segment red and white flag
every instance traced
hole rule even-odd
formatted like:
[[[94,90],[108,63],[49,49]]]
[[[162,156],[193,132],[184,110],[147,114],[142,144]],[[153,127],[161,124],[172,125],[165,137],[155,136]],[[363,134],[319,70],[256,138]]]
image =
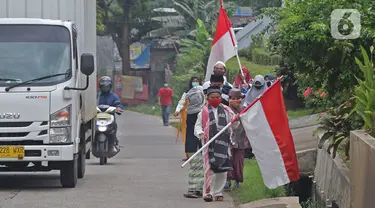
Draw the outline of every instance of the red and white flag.
[[[220,5],[221,3],[219,14],[216,30],[209,58],[205,77],[205,81],[209,81],[214,69],[214,65],[219,61],[225,62],[231,58],[236,55],[235,48],[236,44],[237,44],[231,23],[229,19],[223,6],[223,0],[220,0]]]
[[[255,157],[260,168],[265,185],[270,189],[274,189],[280,186],[299,180],[300,176],[293,138],[290,130],[284,100],[282,93],[280,79],[279,79],[267,89],[260,98],[258,98],[244,110],[241,112],[240,117],[241,121],[252,147]]]

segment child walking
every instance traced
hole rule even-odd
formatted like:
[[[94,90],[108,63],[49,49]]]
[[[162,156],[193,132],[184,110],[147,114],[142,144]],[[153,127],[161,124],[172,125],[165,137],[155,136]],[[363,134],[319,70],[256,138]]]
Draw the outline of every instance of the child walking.
[[[229,189],[231,186],[231,180],[235,180],[237,189],[243,181],[244,156],[245,149],[249,148],[249,142],[244,129],[242,125],[240,120],[233,123],[232,128],[233,133],[231,138],[232,142],[231,149],[233,170],[228,172],[228,176],[227,183],[224,189]],[[230,107],[235,114],[240,113],[244,107],[242,107],[242,98],[243,96],[240,89],[235,88],[230,91],[229,95],[229,99]]]
[[[225,131],[214,141],[206,148],[203,151],[205,173],[204,174],[205,182],[204,180],[203,198],[206,202],[210,202],[214,200],[219,201],[223,201],[223,191],[226,181],[228,171],[232,170],[232,167],[230,159],[230,138],[231,130],[230,128]],[[198,115],[197,121],[195,125],[195,135],[201,140],[203,145],[205,144],[229,123],[231,122],[235,115],[230,108],[222,104],[221,103],[221,92],[220,87],[209,87],[207,90],[207,104]]]

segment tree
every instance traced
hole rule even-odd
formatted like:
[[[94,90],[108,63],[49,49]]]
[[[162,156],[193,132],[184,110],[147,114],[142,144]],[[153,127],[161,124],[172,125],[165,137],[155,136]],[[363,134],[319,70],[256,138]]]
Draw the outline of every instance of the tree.
[[[175,9],[180,15],[184,17],[186,24],[185,29],[186,27],[187,34],[194,35],[197,24],[199,18],[205,25],[208,31],[211,35],[215,31],[217,18],[218,17],[220,5],[218,0],[173,0]],[[237,6],[237,5],[231,1],[223,2],[229,17]]]
[[[360,71],[353,58],[361,55],[360,45],[364,45],[366,49],[372,44],[375,37],[374,23],[375,15],[375,2],[368,0],[363,0],[358,3],[350,3],[349,1],[333,0],[317,0],[311,1],[295,0],[286,2],[285,8],[277,8],[269,9],[266,13],[274,19],[274,24],[278,26],[276,30],[270,37],[271,49],[288,61],[293,68],[298,76],[298,84],[302,92],[308,87],[319,89],[328,93],[331,105],[339,105],[343,100],[348,99],[349,93],[358,82],[353,75],[361,76]],[[331,12],[335,9],[341,8],[354,8],[360,11],[362,28],[360,38],[351,40],[337,40],[332,37],[330,28]]]
[[[141,41],[143,37],[147,35],[148,32],[160,27],[159,23],[150,19],[154,16],[153,11],[156,2],[139,0],[97,0],[98,20],[97,28],[99,35],[110,35],[115,42],[122,59],[122,70],[123,74],[128,74],[131,68],[130,59],[130,45],[135,42]]]
[[[205,26],[202,20],[198,19],[196,26],[196,34],[194,40],[190,39],[182,39],[178,41],[180,48],[180,53],[177,58],[177,65],[178,65],[177,69],[179,74],[195,73],[205,74],[205,71],[211,49],[212,39]]]

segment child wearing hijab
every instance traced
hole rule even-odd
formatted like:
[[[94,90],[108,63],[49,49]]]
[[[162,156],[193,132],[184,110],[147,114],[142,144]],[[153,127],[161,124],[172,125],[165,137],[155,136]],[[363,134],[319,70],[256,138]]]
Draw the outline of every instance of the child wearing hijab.
[[[266,84],[265,83],[264,77],[261,75],[256,75],[254,79],[254,83],[251,87],[247,92],[244,100],[244,104],[243,104],[245,107],[249,105],[259,96],[268,88]]]
[[[247,67],[243,65],[242,70],[244,76],[242,76],[241,70],[239,70],[238,75],[235,77],[233,85],[234,88],[239,88],[243,94],[247,94],[246,93],[249,87],[249,82],[251,81],[252,77]],[[245,84],[244,82],[243,80],[245,80]]]

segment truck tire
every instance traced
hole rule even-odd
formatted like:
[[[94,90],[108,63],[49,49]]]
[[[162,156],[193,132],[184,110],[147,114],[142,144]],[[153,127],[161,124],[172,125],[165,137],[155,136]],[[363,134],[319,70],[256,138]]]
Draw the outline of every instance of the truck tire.
[[[61,185],[65,188],[73,188],[76,186],[78,178],[78,160],[76,155],[75,158],[71,161],[69,161],[63,162],[62,167],[60,170],[60,179]]]
[[[86,141],[85,134],[86,130],[85,125],[81,125],[80,136],[80,140],[78,158],[78,178],[83,178],[85,173],[86,165]]]
[[[88,151],[85,156],[87,158],[85,159],[90,159],[91,157],[91,149],[89,150]]]
[[[84,148],[83,146],[79,153],[78,160],[78,178],[83,178],[85,174],[86,165],[86,161],[85,146],[87,145],[84,145]]]

